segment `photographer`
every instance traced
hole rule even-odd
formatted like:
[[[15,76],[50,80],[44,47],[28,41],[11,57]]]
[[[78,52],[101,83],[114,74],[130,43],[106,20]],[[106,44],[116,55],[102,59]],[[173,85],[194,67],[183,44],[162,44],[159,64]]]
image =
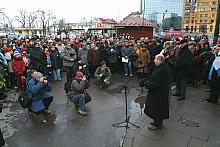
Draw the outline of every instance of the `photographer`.
[[[146,89],[149,89],[148,92],[145,108],[144,113],[148,116],[153,119],[153,121],[148,128],[151,130],[155,130],[161,128],[163,125],[163,119],[168,119],[169,117],[169,106],[168,102],[169,88],[169,77],[168,72],[169,74],[169,68],[167,64],[166,62],[165,64],[165,59],[163,55],[157,54],[154,60],[156,67],[149,80],[150,81],[143,80],[140,82],[140,86],[143,87],[145,86]]]
[[[70,101],[74,103],[76,107],[79,107],[78,112],[79,114],[83,115],[87,115],[87,113],[85,109],[85,98],[86,96],[85,89],[88,88],[88,83],[89,83],[87,79],[86,80],[86,76],[84,76],[82,72],[77,72],[75,78],[72,82],[71,87],[71,94]]]
[[[32,99],[32,105],[30,109],[29,110],[28,114],[31,115],[32,115],[32,111],[33,112],[37,114],[41,114],[39,113],[43,112],[46,114],[51,114],[51,113],[48,109],[53,99],[53,97],[51,93],[51,86],[45,78],[42,73],[38,72],[37,72],[32,79],[28,82],[27,93],[27,97],[30,99]]]
[[[63,60],[63,66],[65,67],[67,76],[67,81],[72,81],[73,77],[72,78],[72,74],[71,70],[72,72],[72,67],[74,64],[74,62],[77,56],[76,57],[76,53],[74,49],[72,48],[71,47],[71,43],[67,43],[66,48],[65,47],[64,52],[61,52],[61,57]]]
[[[95,72],[94,77],[98,79],[100,84],[100,88],[105,88],[110,84],[110,80],[111,72],[109,68],[107,67],[105,62],[103,60],[100,64],[100,67],[97,68]]]

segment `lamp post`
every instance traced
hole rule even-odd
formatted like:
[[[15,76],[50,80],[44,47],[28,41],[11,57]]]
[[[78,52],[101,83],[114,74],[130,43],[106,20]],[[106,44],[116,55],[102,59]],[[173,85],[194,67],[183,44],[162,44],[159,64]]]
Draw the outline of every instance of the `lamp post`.
[[[165,15],[167,12],[167,10],[165,10],[165,12],[163,14],[162,25],[162,29],[164,33],[164,23]]]

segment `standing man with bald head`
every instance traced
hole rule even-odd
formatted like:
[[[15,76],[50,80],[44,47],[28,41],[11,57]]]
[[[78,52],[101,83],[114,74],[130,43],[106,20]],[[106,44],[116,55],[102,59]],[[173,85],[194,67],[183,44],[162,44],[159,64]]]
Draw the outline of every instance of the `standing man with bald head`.
[[[152,119],[154,119],[153,120],[149,126],[148,128],[151,130],[153,130],[160,129],[163,125],[163,120],[169,118],[169,106],[168,102],[169,88],[169,68],[167,64],[163,55],[159,54],[155,56],[154,62],[156,66],[155,69],[150,78],[149,81],[142,81],[140,84],[141,87],[144,87],[144,85],[147,90],[148,88],[148,93],[145,108],[144,113]]]

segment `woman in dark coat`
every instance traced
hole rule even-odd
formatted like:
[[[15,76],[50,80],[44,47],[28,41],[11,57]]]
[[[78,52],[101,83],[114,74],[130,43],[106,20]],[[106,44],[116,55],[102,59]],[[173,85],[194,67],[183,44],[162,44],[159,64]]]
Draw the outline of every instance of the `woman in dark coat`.
[[[149,89],[146,102],[144,113],[148,116],[154,120],[148,128],[151,130],[155,130],[162,127],[164,118],[165,119],[168,119],[169,117],[169,106],[168,102],[169,88],[169,68],[167,64],[166,62],[165,64],[165,59],[163,55],[157,55],[154,60],[156,67],[154,71],[151,76],[149,81],[145,82],[144,87],[145,85],[145,88]]]

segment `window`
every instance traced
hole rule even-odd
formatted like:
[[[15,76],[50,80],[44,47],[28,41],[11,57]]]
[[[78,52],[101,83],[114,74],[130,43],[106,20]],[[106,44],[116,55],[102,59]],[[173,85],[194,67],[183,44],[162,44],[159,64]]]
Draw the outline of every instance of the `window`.
[[[195,23],[197,23],[197,20],[195,20]]]
[[[203,16],[203,14],[200,14],[200,18],[204,17]]]
[[[189,22],[189,20],[186,20],[185,23],[188,24]]]
[[[215,16],[215,14],[211,14],[211,18],[214,18]]]
[[[195,17],[198,17],[198,14],[195,14]]]
[[[191,32],[193,32],[193,26],[191,26]]]
[[[207,23],[207,20],[204,20],[204,23]]]
[[[211,8],[211,11],[216,11],[216,8]]]
[[[194,20],[191,20],[191,23],[194,23]]]
[[[216,5],[216,2],[210,2],[211,7],[212,5]]]
[[[211,23],[214,23],[214,20],[211,20]]]
[[[213,30],[213,26],[211,24],[210,28],[210,32],[214,31]]]
[[[186,26],[185,30],[188,31],[189,30],[189,26]]]
[[[203,20],[200,20],[200,23],[203,23]]]
[[[203,15],[206,17],[208,17],[208,14]]]
[[[196,33],[197,30],[197,26],[196,25],[194,29]]]

